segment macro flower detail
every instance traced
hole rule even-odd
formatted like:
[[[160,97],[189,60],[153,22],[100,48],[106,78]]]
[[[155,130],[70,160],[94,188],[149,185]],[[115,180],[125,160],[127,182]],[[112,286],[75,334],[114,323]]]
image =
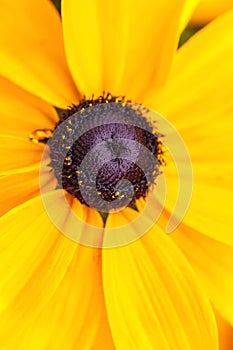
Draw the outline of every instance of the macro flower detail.
[[[158,138],[158,134],[153,134],[153,129],[146,119],[146,109],[139,106],[135,108],[128,103],[122,103],[120,98],[117,99],[108,94],[99,98],[81,102],[79,106],[74,106],[62,115],[61,119],[57,126],[61,125],[58,135],[52,137],[49,143],[51,163],[60,187],[65,189],[83,204],[94,207],[99,211],[103,210],[102,199],[108,202],[114,201],[118,198],[120,207],[125,207],[125,200],[129,199],[129,189],[125,183],[119,190],[119,182],[124,179],[131,183],[133,194],[129,203],[132,207],[139,198],[146,198],[149,186],[153,184],[159,173],[159,168],[162,163],[162,152],[161,143]],[[86,161],[82,172],[81,163],[88,152],[98,144],[102,144],[96,152]],[[89,197],[86,202],[82,195],[80,189],[81,183],[87,183],[85,192]],[[60,124],[68,119],[65,126]],[[141,148],[148,148],[148,153]],[[96,190],[99,197],[95,196]],[[98,204],[93,202],[97,199]],[[75,118],[68,118],[75,115]],[[96,172],[95,176],[91,175]],[[65,149],[65,153],[61,149]]]
[[[1,0],[0,36],[0,83],[1,95],[0,176],[1,186],[0,343],[3,350],[88,349],[148,349],[175,350],[218,349],[218,330],[220,334],[222,349],[229,349],[223,329],[233,323],[232,240],[231,210],[232,188],[232,90],[232,11],[214,20],[178,49],[178,40],[198,1],[143,1],[121,0],[116,7],[115,1],[79,0],[63,0],[61,18],[48,0],[31,0],[13,1]],[[187,211],[192,188],[191,163],[194,172],[193,194]],[[104,208],[117,202],[120,206],[111,211]],[[95,193],[99,200],[90,203]],[[91,162],[88,156],[93,154],[97,157]],[[171,232],[166,234],[172,217]],[[131,200],[125,206],[124,198]]]
[[[220,1],[204,0],[200,0],[197,7],[195,10],[191,19],[191,23],[196,25],[200,25],[208,22],[212,20],[221,14],[233,8],[233,1],[231,0],[226,0],[219,2]]]

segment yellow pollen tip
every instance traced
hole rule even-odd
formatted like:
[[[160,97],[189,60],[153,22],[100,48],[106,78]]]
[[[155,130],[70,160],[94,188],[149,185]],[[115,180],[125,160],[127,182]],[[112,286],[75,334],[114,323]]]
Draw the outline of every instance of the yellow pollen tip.
[[[44,129],[40,130],[36,130],[29,135],[29,139],[34,143],[36,144],[37,143],[46,139],[49,139],[52,135],[52,131],[49,129]]]

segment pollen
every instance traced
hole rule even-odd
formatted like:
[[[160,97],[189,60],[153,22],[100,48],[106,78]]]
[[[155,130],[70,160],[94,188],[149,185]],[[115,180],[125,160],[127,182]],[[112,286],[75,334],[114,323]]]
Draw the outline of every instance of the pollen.
[[[110,94],[103,95],[89,100],[84,98],[78,105],[73,105],[61,115],[53,134],[49,141],[51,164],[58,181],[58,186],[64,189],[80,201],[84,205],[97,208],[100,212],[104,211],[104,203],[108,202],[115,208],[114,203],[120,203],[119,207],[127,202],[133,208],[137,199],[147,197],[148,189],[156,183],[156,178],[161,172],[160,168],[163,162],[161,136],[147,118],[147,109],[139,105],[134,105],[123,97],[115,97]]]
[[[29,135],[29,139],[34,143],[38,143],[41,142],[46,143],[51,137],[53,133],[53,131],[49,129],[38,129],[34,131]]]

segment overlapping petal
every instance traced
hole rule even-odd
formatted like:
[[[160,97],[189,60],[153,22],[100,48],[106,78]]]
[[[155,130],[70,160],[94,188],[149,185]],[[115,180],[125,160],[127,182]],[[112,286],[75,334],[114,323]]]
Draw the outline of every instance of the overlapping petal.
[[[233,327],[216,312],[215,313],[216,319],[218,327],[219,335],[219,350],[230,350],[232,349],[233,339]]]
[[[217,349],[217,342],[214,318],[208,300],[194,276],[192,270],[182,254],[173,243],[158,227],[154,227],[150,232],[135,242],[126,246],[113,249],[104,249],[103,254],[103,279],[107,311],[114,341],[118,350],[129,348],[136,349],[181,349]],[[122,214],[118,213],[119,218],[120,222]]]
[[[194,189],[190,209],[184,219],[187,224],[212,237],[226,243],[233,243],[231,218],[232,188],[232,179],[233,169],[231,160],[233,155],[232,147],[233,115],[232,89],[233,83],[232,57],[233,51],[233,34],[232,30],[233,16],[233,10],[213,22],[201,31],[179,50],[175,61],[174,68],[171,78],[162,92],[149,101],[149,105],[170,119],[180,132],[190,152],[194,173]],[[175,183],[168,166],[167,179],[173,188]],[[173,195],[171,191],[168,195]]]
[[[226,11],[232,8],[233,8],[233,1],[231,0],[220,0],[222,1],[216,0],[201,0],[194,13],[191,19],[191,24],[199,24],[197,25],[204,24],[212,20]]]
[[[35,197],[39,195],[40,191],[39,185],[43,183],[43,189],[49,182],[49,187],[56,188],[56,182],[54,176],[49,176],[47,171],[41,172],[40,177],[39,176],[39,169],[37,169],[30,171],[2,176],[0,178],[0,216],[7,212],[9,210],[30,199]]]
[[[67,0],[62,3],[62,13],[65,44],[69,66],[77,85],[81,91],[87,95],[100,94],[105,90],[117,95],[124,95],[136,102],[142,102],[144,94],[151,90],[156,90],[163,84],[168,74],[175,50],[177,46],[184,1],[158,1],[150,0],[145,3],[144,1],[122,0],[116,4],[113,0],[107,1],[103,0],[98,2],[91,0],[85,1]]]
[[[193,36],[189,41],[178,50],[170,77],[163,89],[149,99],[145,101],[148,106],[157,110],[170,120],[179,131],[186,127],[192,128],[197,124],[213,118],[220,115],[232,113],[232,88],[231,90],[233,75],[231,61],[232,61],[233,45],[232,23],[233,15],[233,11],[229,11],[228,13],[215,20]]]
[[[100,321],[107,322],[101,283],[101,250],[84,247],[73,242],[60,233],[48,218],[40,196],[12,210],[1,219],[1,266],[0,271],[1,277],[0,281],[1,297],[0,337],[3,348],[32,349],[56,349],[60,348],[73,349],[80,348],[89,350],[96,339]],[[47,194],[53,203],[59,203],[59,191]],[[69,216],[69,212],[62,212],[61,210],[56,213],[65,222]],[[92,213],[92,221],[98,221],[98,217]],[[85,231],[85,223],[76,229]]]
[[[21,173],[25,171],[33,170],[37,169],[40,163],[42,152],[44,148],[44,145],[40,143],[36,144],[32,144],[30,141],[23,138],[6,135],[0,135],[0,157],[1,161],[0,166],[0,175],[7,175],[17,173]]]
[[[61,21],[57,12],[51,2],[46,0],[28,0],[16,1],[0,0],[1,11],[0,16],[0,40],[1,44],[0,59],[0,74],[22,87],[54,105],[65,108],[70,104],[77,101],[79,95],[73,82],[66,63],[63,41]]]
[[[182,15],[180,22],[180,31],[182,31],[184,30],[197,7],[200,2],[200,0],[186,0],[184,4]]]
[[[233,326],[233,303],[232,299],[233,291],[233,247],[220,242],[203,235],[199,232],[188,227],[182,223],[176,231],[171,234],[171,237],[174,241],[182,250],[188,259],[193,268],[197,273],[211,300],[214,306],[224,318],[228,320]]]
[[[57,113],[55,111],[51,106],[39,98],[22,89],[3,77],[0,77],[0,92],[1,96],[0,103],[1,123],[0,128],[2,134],[18,136],[28,139],[30,134],[37,129],[53,129],[58,119]]]

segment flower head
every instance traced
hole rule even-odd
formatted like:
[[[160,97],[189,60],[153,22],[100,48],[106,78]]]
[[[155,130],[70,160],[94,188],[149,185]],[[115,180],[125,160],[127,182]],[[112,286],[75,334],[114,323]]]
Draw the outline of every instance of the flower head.
[[[231,194],[232,156],[231,140],[232,130],[232,30],[233,11],[228,13],[213,22],[194,36],[190,41],[177,51],[178,39],[195,6],[196,1],[120,1],[117,6],[114,1],[91,1],[62,0],[62,20],[50,2],[44,0],[13,2],[1,0],[0,42],[1,118],[1,194],[2,232],[0,238],[1,254],[0,305],[0,340],[4,349],[143,349],[218,349],[217,330],[214,309],[229,322],[233,321],[232,299],[232,256]],[[182,137],[190,152],[194,174],[193,194],[189,210],[185,213],[192,185],[189,157]],[[169,235],[164,234],[171,216],[173,232]],[[87,160],[85,168],[80,167],[89,154],[96,156]],[[165,197],[164,182],[159,179],[166,180],[167,195]],[[99,199],[90,203],[94,195]],[[64,110],[61,114],[56,113],[59,108]],[[124,203],[116,208],[115,202]]]

